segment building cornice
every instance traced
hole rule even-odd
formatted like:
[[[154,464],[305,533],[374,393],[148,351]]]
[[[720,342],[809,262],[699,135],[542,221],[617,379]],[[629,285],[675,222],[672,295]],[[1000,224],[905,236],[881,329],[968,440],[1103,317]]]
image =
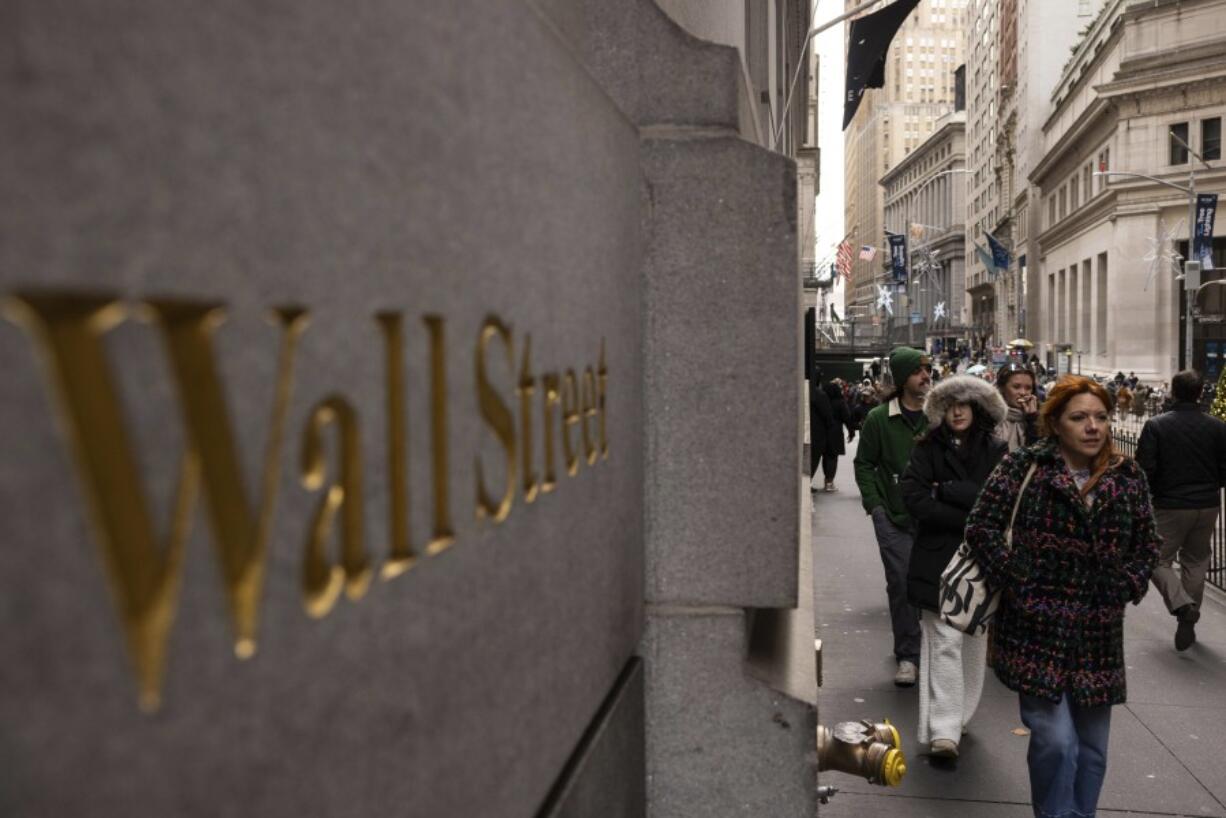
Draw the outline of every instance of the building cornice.
[[[1073,56],[1066,65],[1051,95],[1052,112],[1042,127],[1044,133],[1062,113],[1069,102],[1093,74],[1092,69],[1104,60],[1121,38],[1123,28],[1122,23],[1124,15],[1120,7],[1126,0],[1107,0],[1088,32],[1075,47]]]
[[[1118,72],[1114,80],[1095,87],[1100,97],[1140,97],[1158,95],[1169,95],[1173,89],[1226,81],[1226,38],[1220,38],[1208,46],[1192,48],[1139,59],[1130,64],[1130,70]]]
[[[1083,148],[1086,137],[1105,123],[1113,123],[1117,117],[1117,108],[1112,100],[1099,97],[1092,102],[1070,127],[1045,154],[1028,176],[1030,182],[1041,188],[1041,182],[1072,152]]]
[[[879,179],[878,184],[884,187],[892,183],[896,178],[910,169],[946,139],[952,139],[957,131],[965,132],[966,128],[965,116],[952,118],[931,135],[906,157],[888,171]],[[948,164],[960,160],[964,162],[965,158],[964,154],[951,153]],[[934,174],[945,168],[933,169]]]

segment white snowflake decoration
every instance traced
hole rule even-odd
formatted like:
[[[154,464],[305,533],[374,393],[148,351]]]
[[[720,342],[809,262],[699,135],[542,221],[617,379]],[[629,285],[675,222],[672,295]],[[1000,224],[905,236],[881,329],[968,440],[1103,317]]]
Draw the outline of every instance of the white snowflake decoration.
[[[885,309],[890,316],[893,316],[893,307],[892,302],[893,294],[887,286],[883,285],[878,285],[878,291],[877,305],[878,309]]]
[[[934,307],[934,321],[939,321],[946,317],[946,305],[944,301],[937,303]]]
[[[1174,228],[1168,229],[1164,221],[1160,219],[1159,228],[1159,236],[1147,237],[1150,244],[1150,250],[1142,259],[1150,262],[1149,269],[1144,289],[1147,291],[1161,270],[1161,266],[1166,266],[1168,271],[1175,270],[1183,259],[1181,255],[1173,249],[1175,238],[1183,233],[1184,224],[1182,220]]]

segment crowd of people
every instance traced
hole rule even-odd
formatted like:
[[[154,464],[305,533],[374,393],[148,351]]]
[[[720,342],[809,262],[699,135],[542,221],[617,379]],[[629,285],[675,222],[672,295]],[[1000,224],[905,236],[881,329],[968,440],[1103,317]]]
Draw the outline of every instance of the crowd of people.
[[[1036,816],[1094,815],[1105,773],[1111,708],[1126,698],[1123,627],[1126,604],[1139,603],[1152,581],[1175,620],[1174,647],[1183,652],[1194,644],[1221,490],[1226,483],[1226,424],[1203,412],[1204,381],[1196,371],[1179,372],[1170,383],[1170,410],[1145,421],[1133,460],[1114,450],[1110,425],[1120,402],[1136,398],[1136,375],[1107,381],[1067,374],[1044,388],[1036,360],[1010,360],[986,378],[942,370],[921,350],[902,346],[889,354],[889,391],[873,380],[851,385],[836,379],[810,388],[813,491],[832,491],[839,458],[856,435],[855,476],[864,510],[870,515],[883,567],[896,662],[895,685],[919,688],[918,738],[935,758],[957,759],[961,737],[978,706],[987,666],[1018,696],[1020,717],[1031,733],[1027,761]],[[1001,597],[987,635],[967,634],[942,613],[942,575],[960,547],[980,566],[987,585]],[[824,473],[820,488],[815,471],[818,460]]]

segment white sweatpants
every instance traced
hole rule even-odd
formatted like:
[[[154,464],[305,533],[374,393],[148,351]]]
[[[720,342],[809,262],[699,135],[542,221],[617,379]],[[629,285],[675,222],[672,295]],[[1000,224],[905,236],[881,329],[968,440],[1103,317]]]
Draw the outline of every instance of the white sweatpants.
[[[960,740],[962,729],[972,717],[979,703],[985,679],[987,636],[969,636],[944,623],[936,613],[923,609],[921,617],[921,657],[919,665],[919,722],[916,739],[925,746],[937,739]]]

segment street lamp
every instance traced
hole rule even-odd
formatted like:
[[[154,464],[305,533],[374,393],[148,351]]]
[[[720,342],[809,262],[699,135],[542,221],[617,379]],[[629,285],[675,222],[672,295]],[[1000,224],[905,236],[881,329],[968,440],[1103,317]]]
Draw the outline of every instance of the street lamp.
[[[1189,201],[1188,224],[1188,256],[1191,257],[1195,239],[1196,208],[1195,167],[1189,159],[1189,181],[1186,187],[1168,181],[1144,174],[1129,172],[1101,170],[1093,173],[1094,176],[1110,177],[1117,176],[1144,179],[1186,193]],[[1185,327],[1184,368],[1191,368],[1193,364],[1193,302],[1200,285],[1199,277],[1200,265],[1190,268],[1185,258],[1185,273],[1183,277],[1183,285],[1185,300],[1184,323]],[[1191,155],[1212,171],[1211,166],[1180,137],[1171,130],[1168,135],[1177,141]]]

